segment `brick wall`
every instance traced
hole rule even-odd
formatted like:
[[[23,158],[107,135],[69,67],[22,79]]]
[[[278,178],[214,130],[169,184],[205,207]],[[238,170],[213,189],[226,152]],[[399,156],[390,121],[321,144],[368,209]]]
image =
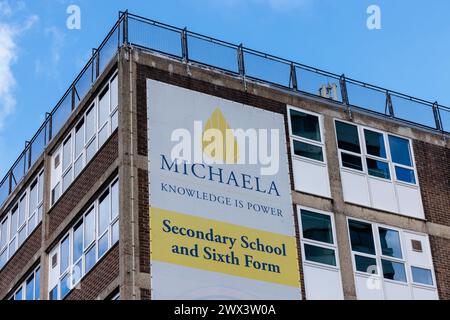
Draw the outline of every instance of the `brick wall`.
[[[7,263],[4,267],[0,272],[0,298],[2,298],[6,295],[13,284],[13,280],[21,273],[26,266],[36,254],[41,246],[42,225],[43,224],[39,225],[27,239],[25,242]]]
[[[439,296],[440,299],[450,300],[450,240],[448,239],[432,236],[430,236],[430,244],[433,257],[433,260]]]
[[[81,281],[79,289],[73,289],[65,299],[66,300],[95,300],[119,275],[119,247],[118,242],[85,277]]]
[[[89,191],[105,172],[112,164],[118,156],[118,133],[116,131],[91,161],[82,173],[77,178],[49,212],[49,233],[48,237],[50,237],[56,229]]]
[[[450,226],[450,149],[421,141],[414,140],[413,143],[415,159],[418,175],[419,182],[421,189],[422,198],[426,219],[431,222]]]
[[[150,237],[149,214],[149,194],[148,175],[148,171],[140,169],[138,171],[138,187],[139,185],[138,204],[139,236],[139,254],[140,270],[141,272],[150,273]]]

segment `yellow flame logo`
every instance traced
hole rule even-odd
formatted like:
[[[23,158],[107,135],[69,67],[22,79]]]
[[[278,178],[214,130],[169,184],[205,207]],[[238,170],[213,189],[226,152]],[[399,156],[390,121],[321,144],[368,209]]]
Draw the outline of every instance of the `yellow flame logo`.
[[[233,132],[220,109],[216,108],[207,121],[204,127],[202,139],[202,149],[204,154],[214,161],[229,164],[235,164],[238,162],[239,156],[238,144]]]

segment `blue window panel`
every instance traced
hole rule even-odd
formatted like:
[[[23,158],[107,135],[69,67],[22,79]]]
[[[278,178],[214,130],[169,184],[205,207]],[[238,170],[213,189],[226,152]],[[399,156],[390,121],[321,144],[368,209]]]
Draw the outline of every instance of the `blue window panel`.
[[[364,132],[366,146],[367,152],[370,155],[376,156],[382,158],[386,158],[386,152],[383,134],[365,129]]]
[[[397,180],[409,183],[416,184],[415,174],[413,170],[404,168],[402,167],[395,166],[395,168],[396,176]]]
[[[385,279],[388,279],[402,282],[406,282],[407,279],[405,270],[404,265],[403,263],[395,262],[387,260],[382,259],[382,261],[383,275]]]
[[[383,255],[402,259],[402,253],[399,232],[397,231],[384,228],[379,228],[380,243]]]
[[[412,167],[412,160],[409,142],[407,139],[405,139],[394,136],[389,135],[389,141],[392,160],[395,163],[401,164],[403,165]]]
[[[413,280],[413,282],[428,285],[433,285],[433,281],[432,274],[431,270],[412,266],[411,268]]]
[[[369,175],[382,178],[389,180],[390,178],[390,172],[388,163],[368,158],[366,159],[368,170]]]
[[[355,255],[355,261],[356,269],[357,271],[372,274],[377,274],[377,265],[376,260],[377,259],[364,256]]]

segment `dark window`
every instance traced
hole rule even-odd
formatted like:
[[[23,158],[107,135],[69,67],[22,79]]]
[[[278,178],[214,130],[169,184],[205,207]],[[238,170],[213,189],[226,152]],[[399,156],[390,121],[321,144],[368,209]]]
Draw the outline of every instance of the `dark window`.
[[[382,263],[383,273],[384,278],[397,281],[406,282],[406,275],[404,265],[403,263],[400,263],[382,259]]]
[[[315,160],[323,162],[323,158],[322,147],[294,140],[294,153],[297,155]]]
[[[373,274],[377,274],[376,259],[364,256],[355,255],[355,259],[356,269],[357,271],[362,272]]]
[[[332,231],[331,220],[330,216],[313,212],[306,210],[301,209],[301,213],[302,229],[304,238],[317,241],[333,244],[333,236]]]
[[[320,247],[306,244],[304,245],[305,249],[305,256],[306,260],[325,264],[329,265],[336,266],[336,261],[335,254],[334,250]]]
[[[349,220],[349,225],[351,242],[352,250],[355,251],[370,254],[375,254],[375,249],[372,231],[372,227],[370,224],[353,220]]]
[[[320,132],[319,118],[316,116],[294,110],[290,110],[292,133],[294,135],[304,138],[321,142]]]
[[[361,157],[352,155],[342,152],[341,151],[342,166],[345,167],[361,171],[363,171]]]
[[[386,158],[386,153],[384,139],[383,134],[365,129],[364,132],[366,146],[367,152],[369,155],[378,156],[376,157]]]
[[[366,158],[367,162],[368,171],[369,175],[386,179],[390,179],[390,172],[388,163],[368,158],[367,159]]]
[[[357,153],[361,153],[360,147],[357,126],[337,121],[336,122],[336,130],[338,143],[338,147],[341,149]]]

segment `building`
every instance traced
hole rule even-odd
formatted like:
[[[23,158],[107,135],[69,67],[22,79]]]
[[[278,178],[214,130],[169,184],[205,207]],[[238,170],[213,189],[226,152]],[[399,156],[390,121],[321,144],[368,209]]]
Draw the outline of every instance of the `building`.
[[[125,12],[30,142],[0,184],[0,299],[153,299],[170,298],[407,299],[450,299],[450,108],[340,76],[129,14]],[[203,159],[197,165],[168,158],[175,142],[182,142],[191,127],[200,119],[200,140],[192,140]],[[212,150],[202,135],[208,130],[214,136],[237,128],[246,129],[244,139],[208,140],[217,148]],[[275,153],[260,153],[268,140]],[[221,166],[205,163],[206,159],[224,161]],[[254,151],[242,163],[247,147]],[[257,149],[261,158],[250,162]],[[260,143],[253,150],[252,137]],[[263,165],[257,161],[272,155]]]

